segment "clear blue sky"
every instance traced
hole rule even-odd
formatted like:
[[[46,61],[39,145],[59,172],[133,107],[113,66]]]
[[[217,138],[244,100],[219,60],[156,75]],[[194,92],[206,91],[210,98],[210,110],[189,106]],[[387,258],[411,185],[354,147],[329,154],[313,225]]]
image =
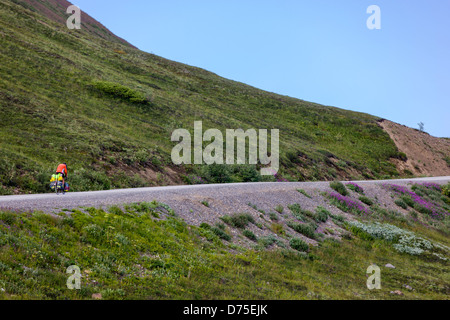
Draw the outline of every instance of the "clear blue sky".
[[[425,131],[435,136],[450,137],[450,0],[258,0],[135,0],[129,1],[107,0],[73,0],[81,9],[95,18],[117,35],[125,39],[142,50],[176,61],[206,69],[226,78],[242,82],[269,91],[327,105],[373,114],[418,129],[417,122],[425,122]],[[373,4],[381,8],[381,30],[369,30],[365,24],[370,15],[365,10]]]

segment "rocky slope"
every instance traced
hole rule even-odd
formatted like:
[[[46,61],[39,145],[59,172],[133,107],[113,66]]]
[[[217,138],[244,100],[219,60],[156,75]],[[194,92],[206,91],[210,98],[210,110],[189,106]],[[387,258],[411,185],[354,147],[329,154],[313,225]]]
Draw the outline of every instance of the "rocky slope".
[[[404,126],[388,120],[384,120],[379,123],[395,143],[400,152],[406,154],[406,159],[391,159],[400,172],[408,171],[417,176],[443,176],[450,175],[450,139],[446,138],[440,138],[434,137],[424,132]]]

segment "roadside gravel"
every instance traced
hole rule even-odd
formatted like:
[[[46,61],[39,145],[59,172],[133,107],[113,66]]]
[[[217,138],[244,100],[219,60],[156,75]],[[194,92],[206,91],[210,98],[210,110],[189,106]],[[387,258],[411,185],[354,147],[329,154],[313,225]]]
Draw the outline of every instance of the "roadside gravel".
[[[274,222],[285,226],[287,221],[293,218],[287,206],[298,202],[303,209],[314,211],[317,206],[323,206],[333,214],[345,216],[352,219],[351,215],[343,212],[329,203],[322,193],[332,191],[328,182],[304,182],[282,183],[256,183],[209,185],[178,186],[130,189],[91,192],[71,193],[57,196],[53,194],[7,196],[0,197],[0,209],[6,209],[14,211],[42,211],[46,213],[55,213],[89,207],[101,207],[105,209],[113,205],[121,206],[129,203],[158,201],[168,205],[188,224],[197,226],[204,222],[212,225],[220,221],[220,217],[237,213],[250,213],[255,219],[256,223],[248,227],[259,237],[273,235],[271,227]],[[401,180],[369,181],[354,181],[363,188],[367,197],[374,199],[383,207],[400,211],[404,210],[394,204],[390,194],[381,186],[386,183],[401,185],[407,185],[413,182],[432,182],[440,184],[444,184],[450,181],[450,177],[438,177]],[[328,229],[335,231],[336,236],[339,236],[339,230],[330,219],[326,223],[319,225],[322,230]],[[229,231],[243,242],[250,241],[239,235],[239,230],[234,229]],[[278,214],[277,220],[271,220],[269,216],[271,212]],[[276,206],[283,206],[283,213],[275,213]],[[311,199],[296,190],[301,189],[311,196]],[[305,237],[305,241],[314,244],[315,241]],[[358,194],[352,192],[352,197],[358,200]],[[288,233],[293,231],[289,228],[284,228]]]

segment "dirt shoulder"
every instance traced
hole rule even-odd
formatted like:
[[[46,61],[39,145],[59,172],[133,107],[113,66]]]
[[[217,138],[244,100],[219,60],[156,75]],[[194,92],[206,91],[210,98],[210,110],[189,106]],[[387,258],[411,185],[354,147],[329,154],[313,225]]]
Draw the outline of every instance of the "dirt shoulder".
[[[404,161],[397,159],[392,159],[392,161],[397,167],[400,172],[408,170],[415,175],[420,176],[445,176],[450,175],[450,139],[433,137],[427,133],[398,124],[388,120],[384,120],[378,123],[389,135],[396,145],[400,152],[406,153],[408,159]]]

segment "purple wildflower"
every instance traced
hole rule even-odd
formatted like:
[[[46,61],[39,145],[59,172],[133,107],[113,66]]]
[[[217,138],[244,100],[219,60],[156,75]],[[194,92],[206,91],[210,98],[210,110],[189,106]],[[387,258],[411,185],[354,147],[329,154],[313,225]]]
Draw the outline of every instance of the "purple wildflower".
[[[329,194],[331,198],[335,200],[342,205],[349,211],[353,211],[359,214],[363,214],[367,215],[371,212],[365,207],[361,204],[348,197],[347,197],[335,192],[333,192]]]
[[[275,178],[277,182],[289,182],[288,180],[282,177],[278,174],[278,173],[274,175],[274,179]]]
[[[347,186],[350,186],[350,189],[352,189],[356,192],[360,193],[364,193],[364,189],[360,186],[357,184],[353,182],[349,182],[348,184],[347,182]]]
[[[434,189],[440,192],[442,191],[441,186],[435,183],[425,182],[417,184],[425,187],[429,189]]]
[[[439,206],[428,201],[424,199],[420,196],[415,193],[416,192],[410,191],[407,187],[391,184],[384,184],[383,186],[399,194],[407,195],[411,197],[413,201],[417,204],[418,208],[417,207],[418,211],[425,212],[429,213],[433,218],[439,218],[449,214],[448,212],[443,212]]]
[[[206,184],[207,182],[202,177],[194,175],[190,175],[189,177],[188,175],[188,178],[192,184]]]

